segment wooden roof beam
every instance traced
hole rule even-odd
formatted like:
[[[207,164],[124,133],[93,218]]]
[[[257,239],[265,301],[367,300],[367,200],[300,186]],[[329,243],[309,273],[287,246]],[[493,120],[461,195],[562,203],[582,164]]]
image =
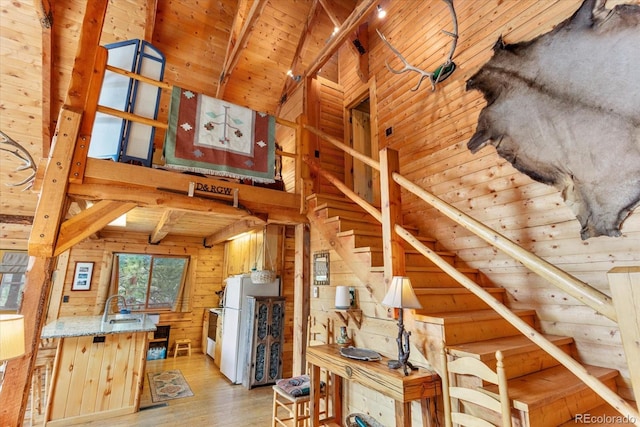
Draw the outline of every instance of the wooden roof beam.
[[[157,244],[168,234],[169,234],[174,227],[178,222],[186,213],[186,211],[179,211],[171,209],[166,209],[163,214],[160,220],[154,229],[149,238],[149,244]]]
[[[329,6],[328,0],[319,0],[319,2],[329,17],[332,22],[334,26],[334,27],[339,28],[341,25],[340,19],[338,17],[334,12],[330,5]]]
[[[246,47],[249,38],[255,26],[256,22],[261,15],[268,0],[254,0],[248,13],[242,24],[242,28],[237,37],[237,39],[234,44],[232,39],[234,35],[232,30],[225,58],[225,63],[222,70],[216,94],[216,98],[223,99],[224,92],[230,76],[235,68],[240,58],[241,51]],[[243,19],[239,18],[237,13],[236,18]],[[234,20],[234,26],[236,25]],[[241,2],[240,7],[243,2]]]
[[[263,228],[266,224],[266,220],[255,217],[248,219],[238,221],[219,231],[205,238],[202,244],[206,247],[211,247],[216,244],[221,243],[234,237],[244,233]]]
[[[156,18],[157,10],[157,0],[147,0],[145,10],[146,14],[145,21],[145,31],[144,40],[152,44]]]
[[[53,131],[52,126],[55,118],[52,114],[52,101],[54,96],[53,87],[53,41],[54,37],[53,30],[53,5],[51,0],[34,0],[34,4],[42,29],[42,56],[41,60],[42,68],[42,152],[45,156],[50,150]]]
[[[71,218],[67,220],[61,225],[54,253],[54,256],[57,256],[74,245],[95,233],[117,218],[135,207],[136,203],[106,200],[102,200]]]
[[[307,43],[308,37],[310,35],[313,25],[316,21],[316,17],[320,10],[317,6],[319,0],[313,0],[307,19],[303,27],[300,39],[295,52],[291,66],[289,68],[295,76],[295,71],[302,57],[302,54]],[[283,104],[291,87],[296,86],[296,81],[293,79],[286,79],[284,87],[281,93],[280,101],[280,106]]]
[[[340,47],[351,35],[375,10],[379,0],[363,0],[353,11],[340,27],[338,31],[319,53],[306,71],[301,76],[300,82],[304,81],[309,77],[313,77]],[[295,83],[283,97],[287,97],[297,86]]]

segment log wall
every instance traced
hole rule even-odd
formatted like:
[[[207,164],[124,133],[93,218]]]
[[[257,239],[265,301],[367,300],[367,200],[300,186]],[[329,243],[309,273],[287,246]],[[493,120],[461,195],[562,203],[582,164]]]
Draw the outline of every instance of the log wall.
[[[442,63],[449,50],[449,40],[440,30],[451,30],[451,20],[445,4],[438,1],[389,3],[386,21],[369,25],[370,78],[376,82],[377,117],[373,117],[381,148],[388,146],[399,151],[402,174],[419,185],[507,236],[524,247],[606,293],[610,293],[606,273],[613,267],[638,265],[640,261],[640,214],[636,211],[624,224],[621,238],[601,237],[581,241],[578,222],[555,189],[532,180],[516,170],[489,146],[473,156],[465,146],[475,130],[478,116],[485,103],[479,92],[465,91],[465,82],[491,57],[493,45],[500,36],[508,43],[523,42],[549,31],[572,14],[580,4],[580,0],[518,1],[487,1],[455,0],[459,25],[458,47],[454,58],[459,68],[432,93],[427,80],[417,92],[410,91],[419,78],[414,74],[393,74],[385,68],[385,61],[395,68],[403,66],[373,31],[378,27],[410,63],[426,70],[433,70]],[[480,269],[492,283],[507,289],[511,308],[535,308],[543,332],[575,337],[578,359],[585,363],[618,369],[622,375],[618,385],[622,396],[630,397],[629,375],[617,325],[587,308],[464,230],[415,197],[403,192],[403,215],[405,223],[417,226],[421,234],[437,238],[441,249],[455,252],[468,266]],[[361,330],[353,330],[356,344],[394,355],[395,350],[388,340],[395,335],[384,308],[369,297],[367,285],[357,282],[333,250],[331,256],[331,288],[319,287],[319,298],[311,300],[312,314],[331,315],[335,285],[355,285],[365,318]],[[354,56],[344,46],[340,52],[340,83],[344,89],[344,107],[367,89],[357,76]],[[372,408],[378,395],[355,389],[346,403],[354,409]],[[321,236],[312,232],[312,252],[332,248]],[[390,136],[384,136],[387,128],[394,129]],[[421,337],[413,336],[412,342],[420,342]]]

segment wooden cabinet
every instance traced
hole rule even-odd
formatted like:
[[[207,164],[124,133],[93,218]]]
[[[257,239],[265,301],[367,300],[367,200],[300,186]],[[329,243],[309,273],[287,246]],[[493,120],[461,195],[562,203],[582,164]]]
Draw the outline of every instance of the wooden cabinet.
[[[244,372],[243,385],[249,389],[256,386],[272,384],[282,376],[282,353],[283,345],[285,297],[253,297],[249,296],[248,301],[248,308],[245,315],[249,316],[247,336],[248,341],[246,359],[246,365]]]

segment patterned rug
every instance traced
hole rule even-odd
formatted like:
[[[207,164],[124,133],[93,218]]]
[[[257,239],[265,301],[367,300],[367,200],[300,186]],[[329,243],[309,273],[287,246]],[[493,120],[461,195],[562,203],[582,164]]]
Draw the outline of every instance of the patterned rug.
[[[194,395],[179,369],[160,372],[148,373],[148,377],[150,386],[151,397],[153,402],[160,402],[168,400],[192,396]]]

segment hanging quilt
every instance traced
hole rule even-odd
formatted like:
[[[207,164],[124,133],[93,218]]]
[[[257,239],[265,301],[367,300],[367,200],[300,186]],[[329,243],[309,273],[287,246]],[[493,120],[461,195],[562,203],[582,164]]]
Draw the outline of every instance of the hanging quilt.
[[[173,169],[243,179],[247,178],[260,183],[273,183],[275,162],[275,118],[231,103],[183,89],[174,86],[172,94],[169,115],[169,126],[166,133],[164,151],[166,166]]]

